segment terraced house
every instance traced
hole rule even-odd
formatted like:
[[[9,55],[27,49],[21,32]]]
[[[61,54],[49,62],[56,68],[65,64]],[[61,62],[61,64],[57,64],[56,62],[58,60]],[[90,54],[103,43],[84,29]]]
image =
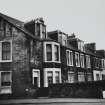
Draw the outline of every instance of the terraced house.
[[[43,18],[38,18],[34,20],[32,20],[28,22],[23,22],[13,18],[0,13],[0,94],[10,94],[15,96],[19,94],[25,94],[26,90],[30,88],[36,88],[47,87],[51,84],[64,83],[68,83],[83,82],[92,81],[105,80],[105,51],[103,50],[96,50],[96,44],[94,43],[89,43],[85,44],[84,41],[83,41],[78,38],[73,34],[69,35],[61,31],[57,30],[51,32],[47,32],[46,30],[46,26],[44,21]]]

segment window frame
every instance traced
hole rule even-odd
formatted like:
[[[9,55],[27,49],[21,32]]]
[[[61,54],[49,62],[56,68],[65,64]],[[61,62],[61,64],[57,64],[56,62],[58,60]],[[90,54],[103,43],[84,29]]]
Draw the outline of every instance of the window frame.
[[[69,66],[73,66],[73,51],[69,50],[66,50],[66,54],[67,65]],[[67,53],[69,53],[69,56],[67,57],[68,54]],[[71,56],[71,54],[72,54],[72,55]],[[70,58],[71,58],[71,59],[70,60]],[[69,61],[69,62],[68,63],[68,61]]]
[[[71,71],[68,71],[68,83],[74,83],[75,81],[75,73]],[[72,75],[73,78],[71,78]]]
[[[76,67],[80,67],[80,56],[79,52],[75,52],[75,61]],[[76,53],[78,56],[77,60],[78,58],[78,65],[76,59]]]
[[[8,87],[12,87],[12,71],[0,71],[0,87],[3,88]],[[8,86],[2,86],[1,82],[2,84],[1,77],[2,72],[10,72],[11,80],[10,81],[10,85]]]
[[[0,41],[0,50],[1,48],[0,55],[0,62],[12,62],[12,40],[3,40],[5,41]],[[4,42],[9,42],[10,44],[10,60],[2,60],[2,43]]]
[[[37,84],[39,88],[40,86],[40,70],[38,69],[33,69],[32,74],[32,83],[34,86],[34,79],[35,75],[34,77],[34,72],[38,72],[38,83]]]
[[[82,69],[83,67],[84,69],[85,65],[84,62],[85,64],[84,59],[84,54],[80,54],[80,65]]]
[[[44,58],[44,62],[53,62],[60,63],[61,62],[60,59],[60,44],[55,42],[44,42],[44,56],[43,54]],[[46,46],[47,44],[51,44],[52,54],[52,60],[51,61],[47,61],[47,56],[46,49],[47,51]],[[58,54],[59,58],[57,62],[55,59],[55,49],[54,51],[55,47],[54,49],[55,45],[58,46],[58,52],[59,56]]]
[[[91,68],[91,64],[90,55],[85,55],[86,59],[86,68]]]
[[[49,83],[48,85],[48,73],[49,71],[52,72],[53,80],[52,80],[54,85],[55,83],[56,85],[56,72],[59,72],[59,83],[61,83],[61,69],[59,68],[44,68],[44,87],[48,87]]]

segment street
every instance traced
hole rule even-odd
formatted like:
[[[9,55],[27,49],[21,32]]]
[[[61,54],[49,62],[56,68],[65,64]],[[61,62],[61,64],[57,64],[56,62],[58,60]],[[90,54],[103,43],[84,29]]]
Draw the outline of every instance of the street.
[[[0,105],[105,105],[105,99],[80,99],[76,98],[78,99],[70,98],[39,98],[37,99],[18,99],[4,100],[0,100]]]

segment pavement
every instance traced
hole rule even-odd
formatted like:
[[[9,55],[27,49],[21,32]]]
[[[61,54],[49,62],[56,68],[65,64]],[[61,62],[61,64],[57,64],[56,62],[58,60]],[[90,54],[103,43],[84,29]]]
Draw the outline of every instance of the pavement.
[[[36,99],[12,99],[4,100],[0,100],[0,105],[4,105],[19,104],[52,104],[57,103],[55,104],[60,103],[95,103],[93,104],[98,103],[103,103],[101,104],[105,105],[105,99],[92,99],[78,98],[40,98]]]

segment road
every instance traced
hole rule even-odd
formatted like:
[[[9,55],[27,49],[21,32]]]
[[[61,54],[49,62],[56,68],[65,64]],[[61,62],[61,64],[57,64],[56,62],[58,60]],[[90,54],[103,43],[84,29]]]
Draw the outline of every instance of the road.
[[[72,98],[74,99],[70,98],[40,98],[38,99],[19,99],[5,100],[0,100],[0,105],[105,105],[105,99],[76,99]]]

